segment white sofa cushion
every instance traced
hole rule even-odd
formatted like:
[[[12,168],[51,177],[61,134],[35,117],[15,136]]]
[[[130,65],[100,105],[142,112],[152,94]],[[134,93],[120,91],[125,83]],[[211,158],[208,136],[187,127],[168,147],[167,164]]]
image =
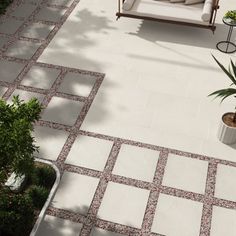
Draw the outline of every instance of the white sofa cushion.
[[[204,0],[185,0],[185,5],[190,5],[204,2]]]
[[[213,0],[205,0],[205,1],[202,14],[201,19],[206,22],[209,22],[211,18],[213,4]]]
[[[136,0],[125,0],[125,2],[123,4],[123,9],[127,11],[131,9],[135,1]]]
[[[170,0],[171,3],[176,3],[185,2],[185,0]]]
[[[208,23],[208,22],[203,21],[201,18],[203,10],[204,4],[205,3],[201,3],[192,5],[186,5],[183,3],[173,4],[172,2],[171,4],[169,0],[164,1],[156,0],[151,1],[149,0],[135,0],[134,4],[130,10],[127,10],[123,9],[123,13],[127,14],[131,14],[136,16],[145,17],[151,17],[166,20],[184,22],[195,23],[205,25],[209,24]]]

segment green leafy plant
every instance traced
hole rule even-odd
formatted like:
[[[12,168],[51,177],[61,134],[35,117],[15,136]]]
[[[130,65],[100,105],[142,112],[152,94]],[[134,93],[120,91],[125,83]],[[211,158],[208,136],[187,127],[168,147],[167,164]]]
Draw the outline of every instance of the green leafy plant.
[[[33,223],[34,216],[34,212],[32,202],[30,198],[21,194],[13,195],[8,193],[5,191],[1,191],[0,194],[0,235],[15,235],[19,236],[24,235],[29,235],[29,231],[31,230]]]
[[[4,14],[6,10],[6,9],[8,6],[9,5],[14,1],[12,0],[0,0],[0,14]]]
[[[32,183],[36,185],[43,186],[47,188],[51,188],[51,187],[54,183],[56,178],[55,171],[51,166],[36,166],[33,173],[32,178]]]
[[[40,114],[42,107],[36,97],[27,102],[24,102],[19,99],[19,96],[14,96],[11,104],[6,103],[6,101],[0,99],[0,181],[7,177],[8,171],[13,171],[19,175],[23,174],[28,175],[32,172],[34,165],[34,160],[33,153],[38,150],[38,147],[34,145],[34,139],[31,134],[33,130],[33,123],[40,118]]]
[[[227,12],[224,17],[227,19],[229,19],[235,21],[236,21],[236,10],[231,10]]]
[[[233,63],[232,59],[231,61],[230,59],[230,64],[227,70],[213,55],[212,55],[214,59],[219,66],[224,72],[231,81],[232,82],[229,88],[225,88],[225,89],[218,90],[210,94],[209,96],[215,96],[215,98],[221,98],[221,102],[222,102],[227,98],[231,96],[234,96],[236,99],[236,63]],[[235,106],[235,110],[233,118],[233,122],[236,123],[236,108]],[[235,88],[232,87],[234,86]]]
[[[40,186],[33,185],[33,187],[32,185],[28,191],[28,195],[32,201],[33,204],[36,208],[41,209],[44,204],[48,196],[49,192],[49,190],[44,187]]]

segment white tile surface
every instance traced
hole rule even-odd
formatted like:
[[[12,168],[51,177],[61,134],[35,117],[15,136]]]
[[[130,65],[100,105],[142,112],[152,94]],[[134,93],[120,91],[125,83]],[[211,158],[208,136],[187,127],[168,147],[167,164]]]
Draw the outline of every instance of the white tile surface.
[[[89,76],[91,75],[86,75],[75,73],[71,73],[69,72],[65,77],[58,91],[60,91],[66,93],[72,94],[80,96],[85,96],[85,97],[89,96],[95,82],[95,77]]]
[[[24,17],[26,18],[30,16],[33,12],[35,9],[37,7],[31,4],[20,4],[15,10],[12,14],[14,16],[20,17]]]
[[[43,121],[44,120],[56,122],[61,124],[70,125],[74,125],[75,122],[78,117],[83,105],[83,103],[63,98],[57,97],[53,97],[44,112],[42,116]]]
[[[219,124],[222,106],[225,109],[231,100],[225,101],[220,107],[218,102],[206,97],[208,93],[229,85],[229,82],[211,57],[211,52],[221,61],[228,65],[229,59],[228,55],[218,52],[215,48],[216,43],[222,39],[222,35],[226,37],[228,29],[222,22],[222,17],[226,11],[234,7],[234,0],[221,0],[221,6],[216,17],[217,29],[214,35],[209,31],[192,27],[188,27],[134,19],[121,18],[117,21],[114,20],[114,12],[117,8],[117,3],[109,0],[86,0],[78,5],[39,59],[39,61],[106,73],[105,78],[81,128],[88,131],[126,138],[143,142],[201,154],[234,160],[235,147],[230,147],[219,143],[216,136],[208,138],[211,124]],[[131,94],[137,94],[136,101],[130,98]],[[213,106],[215,109],[206,109]],[[230,110],[234,109],[233,103]],[[95,120],[99,116],[99,122]],[[233,60],[236,55],[232,55]],[[156,92],[157,96],[153,96]]]
[[[41,9],[37,15],[36,13],[35,19],[39,20],[55,22],[59,22],[61,18],[64,14],[67,11],[65,10],[49,7],[45,7]]]
[[[123,234],[116,233],[105,230],[98,228],[94,228],[92,231],[91,236],[123,236]]]
[[[103,171],[113,144],[112,142],[96,138],[84,136],[80,135],[81,136],[78,136],[73,145],[66,160],[66,163],[84,167],[101,171]]]
[[[87,214],[88,209],[91,203],[98,184],[99,183],[99,179],[83,175],[81,175],[74,173],[64,172],[60,183],[58,189],[52,202],[52,205],[55,207],[70,210],[70,211],[79,213],[83,214]]]
[[[57,69],[38,67],[40,66],[32,66],[31,68],[22,81],[21,84],[28,86],[45,89],[50,89],[60,72],[61,71],[55,70]]]
[[[49,34],[53,28],[53,26],[49,26],[45,24],[39,23],[31,23],[29,26],[25,27],[23,31],[22,31],[20,35],[26,37],[31,38],[42,39],[46,39]]]
[[[10,46],[6,52],[6,55],[9,56],[18,58],[23,59],[30,59],[34,54],[41,44],[29,42],[25,41],[17,41],[11,46]]]
[[[78,223],[75,223],[68,220],[66,220],[52,216],[46,215],[40,226],[38,231],[36,234],[36,236],[77,236],[79,233],[82,227],[82,224]]]
[[[3,95],[7,90],[7,88],[0,86],[0,97],[4,96]]]
[[[9,100],[10,101],[12,100],[13,96],[15,96],[19,95],[20,100],[27,101],[28,101],[33,98],[37,98],[39,102],[42,102],[44,97],[44,95],[32,92],[30,92],[22,90],[17,89],[15,90],[14,91],[10,97]]]
[[[202,211],[202,203],[196,202],[189,200],[166,195],[164,194],[160,194],[152,227],[152,232],[170,236],[199,236],[201,219]]]
[[[45,127],[36,126],[35,129],[33,136],[35,137],[36,142],[36,146],[39,146],[39,153],[35,153],[35,156],[40,158],[47,159],[55,161],[60,153],[65,143],[68,136],[68,133],[58,130]]]
[[[219,198],[225,199],[227,200],[236,201],[236,168],[234,167],[223,165],[219,164],[217,168],[216,184],[215,189],[215,196]]]
[[[236,210],[223,208],[219,207],[213,206],[213,213],[211,227],[211,231],[210,236],[224,236],[222,235],[232,236],[236,235]]]
[[[1,37],[0,35],[0,51],[6,43],[7,43],[8,39],[9,38]]]
[[[14,34],[23,23],[23,21],[21,21],[13,19],[9,19],[3,22],[0,22],[0,31],[1,33],[10,34]]]
[[[129,145],[122,145],[116,162],[113,171],[113,173],[119,175],[135,179],[151,182],[153,181],[153,179],[157,163],[159,156],[159,152],[144,148],[137,147]]]
[[[169,154],[167,164],[166,166],[162,184],[166,186],[172,187],[188,191],[205,194],[205,188],[208,166],[208,162],[200,160]]]
[[[24,64],[20,64],[15,62],[12,62],[4,60],[0,60],[0,79],[1,81],[12,82],[15,80],[18,75],[23,69],[25,65]]]
[[[149,194],[148,190],[141,189],[125,185],[109,182],[104,196],[100,207],[98,213],[98,217],[105,220],[130,226],[138,228],[141,228],[142,223]]]

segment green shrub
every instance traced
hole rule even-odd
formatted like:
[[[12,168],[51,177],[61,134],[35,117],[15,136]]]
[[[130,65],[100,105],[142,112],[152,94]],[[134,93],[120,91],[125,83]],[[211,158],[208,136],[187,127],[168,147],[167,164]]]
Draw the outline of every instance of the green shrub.
[[[5,13],[5,11],[9,4],[10,4],[14,1],[12,0],[0,0],[0,15]]]
[[[30,234],[29,233],[32,227],[34,218],[34,214],[32,202],[30,198],[21,194],[14,195],[4,192],[0,192],[0,235],[11,235],[18,236]]]
[[[32,183],[36,185],[43,186],[47,188],[52,188],[50,187],[54,184],[56,176],[55,171],[51,166],[36,166],[34,170],[34,172],[32,178]]]
[[[32,185],[28,191],[28,195],[30,199],[31,199],[33,204],[35,208],[41,209],[43,206],[49,194],[49,190],[44,187],[40,186],[33,185],[33,187]]]
[[[9,170],[14,171],[18,174],[23,174],[27,175],[31,174],[34,166],[34,160],[33,153],[38,150],[38,147],[34,145],[34,139],[31,134],[33,130],[33,123],[40,118],[39,117],[42,107],[39,102],[35,97],[28,102],[24,102],[20,100],[18,96],[14,96],[11,104],[7,104],[4,100],[0,99],[0,168],[0,182],[4,180],[4,176],[6,179],[6,174]]]

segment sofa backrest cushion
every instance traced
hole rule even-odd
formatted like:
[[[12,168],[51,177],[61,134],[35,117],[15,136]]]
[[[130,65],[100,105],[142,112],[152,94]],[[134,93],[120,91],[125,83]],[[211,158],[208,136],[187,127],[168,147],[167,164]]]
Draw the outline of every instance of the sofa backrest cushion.
[[[125,0],[125,2],[123,4],[123,9],[127,11],[131,9],[135,1],[136,0]]]
[[[204,0],[185,0],[185,5],[190,5],[204,2]]]
[[[201,19],[206,22],[209,22],[211,18],[213,6],[214,0],[205,0],[205,1],[202,14]]]

